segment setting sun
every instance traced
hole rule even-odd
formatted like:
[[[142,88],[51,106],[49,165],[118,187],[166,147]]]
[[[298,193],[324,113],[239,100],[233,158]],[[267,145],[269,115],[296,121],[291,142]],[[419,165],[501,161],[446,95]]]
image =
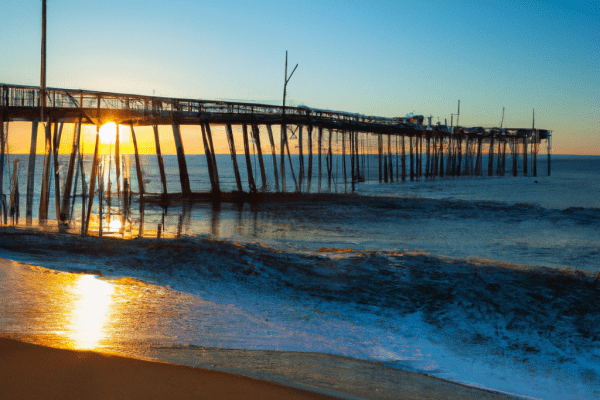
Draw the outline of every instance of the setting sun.
[[[103,144],[115,144],[116,140],[116,124],[113,122],[112,122],[102,125],[99,131],[100,141]]]

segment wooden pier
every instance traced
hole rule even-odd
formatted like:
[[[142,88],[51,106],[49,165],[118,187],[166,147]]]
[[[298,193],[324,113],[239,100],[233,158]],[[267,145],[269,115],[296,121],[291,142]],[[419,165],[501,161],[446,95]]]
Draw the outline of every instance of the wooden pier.
[[[14,85],[0,85],[0,187],[1,211],[4,225],[10,216],[18,215],[19,183],[15,172],[10,193],[2,193],[6,150],[6,133],[14,121],[30,121],[32,125],[30,154],[28,159],[26,218],[30,219],[32,214],[34,177],[36,173],[42,176],[39,219],[45,220],[49,218],[50,174],[54,171],[54,192],[56,220],[65,223],[69,220],[74,181],[81,181],[83,193],[88,193],[88,204],[82,208],[82,235],[87,233],[95,195],[99,189],[98,202],[102,203],[111,191],[104,188],[102,156],[99,152],[99,129],[108,122],[130,127],[135,156],[137,187],[132,188],[128,167],[129,159],[121,157],[118,138],[115,144],[115,165],[118,197],[139,196],[142,200],[166,203],[173,201],[258,201],[266,193],[273,194],[332,193],[332,181],[340,182],[345,192],[350,192],[367,179],[367,172],[375,160],[378,173],[375,179],[382,183],[461,176],[503,176],[510,170],[512,175],[537,176],[537,157],[541,143],[547,144],[548,170],[550,175],[551,131],[531,128],[470,128],[425,124],[422,116],[388,118],[301,107],[287,107],[235,102],[195,100],[62,89],[46,88],[43,92],[46,102],[42,101],[40,88]],[[199,126],[201,133],[193,147],[203,146],[209,176],[200,178],[210,181],[210,192],[192,192],[185,151],[189,143],[183,143],[181,125]],[[156,155],[160,172],[162,193],[150,193],[146,190],[135,130],[143,126],[152,126],[154,133]],[[169,126],[172,131],[178,163],[180,191],[169,194],[158,133],[159,126]],[[237,185],[233,191],[223,191],[216,161],[213,128],[223,126]],[[96,138],[91,170],[88,178],[84,173],[81,148],[81,127],[86,124],[96,126]],[[59,170],[57,161],[62,129],[64,123],[75,124],[71,156],[66,173]],[[45,124],[45,157],[42,171],[35,171],[38,123]],[[234,126],[241,127],[247,181],[242,183],[234,134]],[[267,178],[264,153],[272,158],[273,182]],[[255,176],[256,165],[252,163],[251,142],[260,172]],[[341,170],[333,167],[334,155],[341,158]],[[290,143],[290,137],[297,141],[297,151]],[[510,157],[511,168],[507,168],[507,152]],[[487,169],[483,164],[487,154]],[[527,169],[531,159],[531,172]]]

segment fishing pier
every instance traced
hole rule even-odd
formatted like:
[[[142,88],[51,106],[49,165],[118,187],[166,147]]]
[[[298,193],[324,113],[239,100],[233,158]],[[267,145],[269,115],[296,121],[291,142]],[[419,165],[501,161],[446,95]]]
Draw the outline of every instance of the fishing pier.
[[[310,108],[278,106],[237,102],[197,100],[89,91],[9,85],[1,84],[0,89],[0,196],[3,223],[19,214],[18,160],[14,160],[12,166],[7,164],[8,135],[13,122],[30,122],[32,127],[26,186],[26,218],[32,218],[35,174],[42,174],[38,218],[43,221],[49,218],[48,204],[53,191],[58,224],[68,224],[78,185],[82,185],[79,196],[82,200],[82,234],[87,234],[95,196],[99,194],[101,220],[103,197],[111,195],[105,186],[106,155],[100,153],[100,128],[107,123],[116,123],[117,130],[112,163],[107,168],[115,170],[118,197],[131,202],[131,196],[137,196],[141,202],[157,202],[165,204],[176,201],[245,202],[261,201],[265,195],[295,198],[301,194],[352,192],[362,183],[372,181],[387,183],[464,176],[537,176],[537,157],[541,144],[546,143],[550,175],[551,131],[531,128],[472,128],[434,124],[422,116],[388,118]],[[152,126],[162,191],[152,192],[145,188],[145,174],[136,137],[136,129]],[[180,190],[169,192],[158,131],[166,126],[171,129],[176,151]],[[206,175],[192,178],[210,182],[210,191],[192,191],[185,148],[203,149],[207,170]],[[220,176],[215,149],[217,141],[228,144],[230,161],[235,177],[235,185],[225,186]],[[64,124],[74,124],[72,149],[68,165],[59,167],[58,154]],[[83,154],[81,128],[90,124],[96,128],[94,155]],[[44,163],[41,171],[35,171],[38,124],[44,125]],[[127,154],[120,154],[119,129],[130,131],[134,149],[132,162]],[[184,143],[181,126],[196,126],[198,133],[195,143]],[[3,193],[3,179],[10,180],[10,193]],[[93,157],[87,172],[83,166],[83,157]],[[51,174],[54,179],[54,189],[51,188]],[[130,173],[135,164],[135,177]]]

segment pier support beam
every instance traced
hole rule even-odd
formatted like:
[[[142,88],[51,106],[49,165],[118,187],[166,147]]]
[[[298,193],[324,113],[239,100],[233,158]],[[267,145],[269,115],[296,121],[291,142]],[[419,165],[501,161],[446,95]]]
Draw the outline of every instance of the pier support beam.
[[[267,129],[270,143],[271,147],[273,164],[273,168],[275,184],[275,190],[279,192],[279,183],[278,172],[275,147],[273,134],[271,125],[267,125]]]
[[[299,176],[298,180],[299,190],[301,193],[303,189],[304,171],[304,165],[303,142],[303,126],[299,124],[298,129],[298,138],[299,160]]]
[[[332,131],[330,128],[328,131],[328,152],[327,156],[328,182],[328,191],[331,192],[332,178],[332,166],[333,162],[332,151]]]
[[[215,155],[211,129],[210,124],[207,122],[201,125],[201,127],[205,152],[207,163],[209,170],[210,179],[211,183],[211,188],[214,200],[220,200],[220,187],[217,164]]]
[[[26,224],[31,226],[32,220],[32,213],[34,194],[34,184],[36,160],[38,121],[33,121],[32,126],[30,150],[29,158],[27,182],[26,203]],[[2,149],[2,157],[0,157],[0,175],[2,175],[2,172],[4,160],[4,149]],[[2,190],[2,177],[0,176],[0,195]],[[1,146],[3,146],[3,137],[2,142]]]
[[[12,225],[14,226],[18,225],[18,221],[20,216],[20,212],[19,208],[20,200],[19,186],[18,177],[18,171],[19,159],[15,159],[13,162],[13,171],[11,200],[10,213],[12,221]]]
[[[247,170],[249,189],[250,193],[256,193],[256,187],[253,175],[251,161],[249,146],[247,126],[245,123],[243,126],[243,136],[245,156]],[[284,160],[283,156],[282,158],[283,162]],[[284,168],[284,163],[283,166]]]
[[[488,176],[493,176],[493,172],[494,152],[494,138],[493,133],[490,139],[490,142],[488,154],[489,159],[488,160]]]
[[[5,154],[5,148],[6,136],[4,128],[4,121],[0,113],[0,219],[1,219],[3,215],[4,224],[8,223],[7,222],[7,209],[6,200],[3,191],[4,172]],[[0,99],[0,102],[4,100]],[[0,221],[1,225],[2,221]]]
[[[261,175],[261,179],[262,183],[261,191],[265,191],[267,188],[267,182],[265,169],[263,157],[262,153],[259,128],[257,124],[252,124],[252,129],[253,137],[255,140],[258,158]]]
[[[88,203],[88,207],[85,224],[85,228],[82,235],[86,236],[89,230],[90,219],[93,206],[95,190],[96,181],[97,177],[98,163],[99,134],[99,125],[97,125],[97,128],[95,144],[94,157],[93,155],[91,174],[89,188]],[[101,227],[101,221],[100,224]]]
[[[312,173],[313,158],[312,139],[312,127],[310,124],[307,129],[308,133],[308,162],[307,179],[308,177],[307,184],[307,191],[309,194],[311,189]]]
[[[42,176],[42,183],[40,196],[39,215],[39,221],[43,223],[47,220],[49,200],[49,187],[51,152],[51,143],[52,139],[51,130],[52,125],[50,121],[47,121],[45,129],[45,143],[44,164]],[[55,125],[55,131],[56,129],[56,122]]]
[[[347,181],[346,160],[346,139],[345,141],[346,134],[345,132],[341,132],[342,136],[342,166],[344,181],[344,191],[346,194],[347,190]]]
[[[136,166],[136,171],[138,183],[140,198],[141,203],[145,192],[145,187],[143,179],[143,174],[142,172],[137,141],[133,125],[134,124],[130,123],[130,129],[132,137],[134,147]]]
[[[154,139],[155,143],[155,147],[159,168],[159,169],[163,191],[163,198],[166,200],[168,194],[166,177],[163,158],[162,155],[157,125],[153,125]]]
[[[285,163],[285,146],[287,139],[287,124],[281,124],[280,133],[280,157],[281,179],[281,188],[282,192],[286,192],[286,186]]]
[[[318,130],[318,191],[320,194],[321,190],[322,170],[322,127],[319,127]]]
[[[523,172],[524,176],[527,176],[528,174],[527,155],[527,150],[528,145],[527,140],[527,136],[524,136],[523,139]]]
[[[74,127],[72,150],[69,162],[66,179],[63,192],[60,214],[60,223],[66,223],[70,215],[70,200],[73,184],[73,177],[78,154],[79,154],[79,147],[81,127],[81,117]]]
[[[378,140],[377,145],[378,143],[378,163],[379,181],[381,184],[383,177],[383,169],[382,165],[383,159],[382,139],[382,135],[378,134],[377,136]]]
[[[63,126],[62,121],[59,125],[58,133],[55,129],[53,141],[53,149],[54,171],[55,200],[56,219],[60,227],[61,220],[60,213],[60,204],[61,206],[60,197],[60,183],[59,168],[58,155]]]
[[[179,167],[179,171],[180,177],[181,187],[183,195],[191,195],[191,191],[187,167],[183,145],[180,131],[178,123],[173,119],[172,126],[173,132],[176,148]]]
[[[243,191],[240,174],[237,161],[237,155],[235,147],[235,144],[232,131],[232,127],[229,123],[226,126],[226,132],[228,140],[233,166],[236,181],[237,189],[239,192]],[[275,171],[276,173],[276,165],[274,165]]]

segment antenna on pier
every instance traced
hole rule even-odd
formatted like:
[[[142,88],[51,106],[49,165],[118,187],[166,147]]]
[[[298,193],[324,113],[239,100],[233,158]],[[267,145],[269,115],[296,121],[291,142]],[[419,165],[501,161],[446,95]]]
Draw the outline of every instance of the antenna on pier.
[[[40,118],[42,123],[44,120],[44,114],[46,103],[46,97],[45,93],[46,89],[46,31],[46,0],[42,0],[42,27],[41,50],[41,71],[40,84],[41,114]]]
[[[459,125],[460,109],[460,100],[458,100],[458,105],[457,120],[457,128]]]
[[[288,54],[287,49],[286,51],[285,72],[284,88],[283,97],[283,106],[282,113],[285,114],[285,110],[286,94],[287,85],[293,74],[298,66],[298,64],[297,63],[295,67],[291,73],[288,78],[287,72]]]
[[[535,130],[535,109],[533,109],[533,117],[532,126],[532,130]]]
[[[505,107],[503,107],[502,116],[500,128],[501,130],[503,127],[503,123],[504,117]]]

